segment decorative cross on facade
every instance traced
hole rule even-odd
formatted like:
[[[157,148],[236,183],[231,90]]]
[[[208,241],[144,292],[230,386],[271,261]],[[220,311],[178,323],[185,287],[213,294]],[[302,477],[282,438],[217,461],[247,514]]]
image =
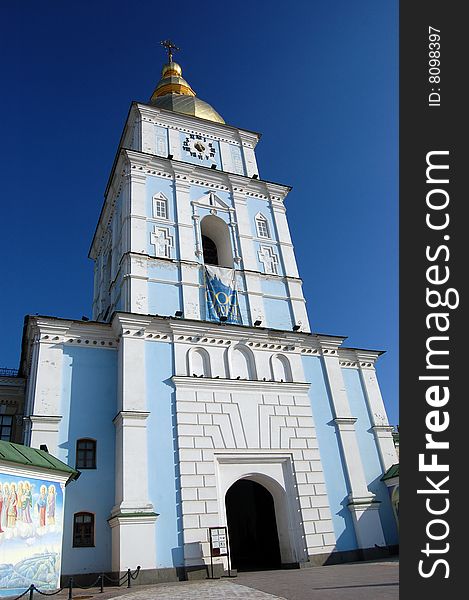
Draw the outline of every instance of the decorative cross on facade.
[[[168,40],[164,40],[159,43],[167,50],[168,54],[168,63],[171,63],[173,59],[173,50],[178,51],[180,50],[172,41]]]
[[[151,244],[155,246],[156,255],[162,257],[171,258],[170,249],[173,245],[173,238],[169,234],[168,230],[155,227],[154,232],[151,233]]]
[[[267,274],[278,274],[278,258],[274,251],[270,248],[266,246],[261,246],[261,249],[258,253],[259,258],[260,262],[264,264],[264,272]]]

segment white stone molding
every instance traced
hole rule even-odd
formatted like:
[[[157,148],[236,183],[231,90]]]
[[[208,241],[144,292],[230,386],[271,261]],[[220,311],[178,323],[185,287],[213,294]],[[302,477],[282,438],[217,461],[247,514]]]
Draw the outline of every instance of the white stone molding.
[[[258,239],[272,239],[272,235],[270,231],[268,220],[261,212],[258,212],[255,217],[255,226]]]
[[[189,348],[187,355],[187,374],[189,377],[194,375],[212,378],[212,373],[210,360],[210,356],[205,348],[198,346]]]
[[[171,253],[174,246],[174,240],[173,236],[169,232],[169,228],[159,227],[155,225],[154,230],[150,235],[151,244],[155,247],[155,252],[157,257],[164,258],[171,258]]]
[[[290,362],[286,356],[282,354],[273,354],[270,358],[271,370],[272,378],[274,381],[293,382]]]
[[[237,144],[238,145],[242,142],[250,145],[253,149],[260,138],[260,134],[245,130],[241,130],[230,125],[208,121],[204,121],[202,129],[200,120],[196,117],[172,112],[165,111],[153,106],[139,103],[135,103],[135,107],[142,119],[160,126],[190,134],[202,134],[206,137],[214,140]]]
[[[242,343],[230,346],[227,350],[227,356],[228,374],[231,379],[238,379],[257,380],[257,371],[255,357],[251,349],[246,345]]]
[[[222,200],[216,193],[212,191],[205,192],[201,197],[191,202],[194,205],[203,208],[210,208],[211,210],[220,211],[228,213],[231,211],[231,207]]]
[[[152,202],[152,215],[154,219],[168,221],[169,219],[169,202],[167,197],[161,192],[157,192],[157,193],[153,195]],[[158,215],[158,201],[164,203],[165,209],[165,216]]]
[[[394,464],[398,463],[399,461],[392,436],[393,427],[389,425],[379,385],[374,367],[375,362],[379,355],[379,352],[359,351],[355,351],[359,368],[362,385],[374,436],[378,451],[383,473],[384,473]]]
[[[139,566],[143,569],[154,569],[157,563],[156,550],[156,541],[155,530],[157,517],[157,513],[135,514],[119,514],[112,517],[107,521],[111,528],[112,550],[112,558],[111,563],[113,571],[120,573]]]
[[[302,394],[307,393],[310,387],[310,383],[300,382],[294,382],[286,383],[267,381],[255,381],[231,379],[213,378],[195,378],[191,376],[173,376],[171,379],[178,387],[205,391],[221,389],[228,390],[231,392],[278,394]]]
[[[357,498],[347,505],[352,515],[356,534],[358,547],[361,549],[375,548],[377,546],[386,546],[385,538],[382,529],[379,513],[380,502],[374,501],[367,498]]]
[[[272,246],[260,245],[261,250],[258,252],[259,260],[263,265],[265,274],[279,275],[279,261],[278,256]]]
[[[192,218],[194,222],[195,241],[195,253],[198,258],[203,257],[202,243],[200,225],[200,216],[197,211],[197,206],[193,204],[193,213]]]
[[[303,496],[299,497],[298,485],[295,479],[293,460],[293,455],[282,451],[254,452],[248,450],[232,452],[214,452],[215,472],[218,491],[220,525],[228,526],[224,499],[228,491],[233,484],[242,479],[247,479],[258,483],[268,490],[274,501],[274,505],[281,558],[282,563],[290,564],[298,562],[302,563],[308,561],[308,542],[306,538],[300,502],[304,500]],[[310,522],[306,520],[307,529]]]
[[[240,264],[241,258],[239,250],[238,237],[238,227],[236,219],[236,213],[234,208],[230,208],[229,213],[229,227],[231,234],[232,241],[232,245],[234,253],[233,259],[236,264]]]
[[[55,456],[58,454],[58,443],[59,429],[62,418],[62,416],[41,415],[33,414],[26,417],[25,418],[29,423],[30,438],[28,442],[31,447],[38,448],[44,444],[47,446],[48,452]]]

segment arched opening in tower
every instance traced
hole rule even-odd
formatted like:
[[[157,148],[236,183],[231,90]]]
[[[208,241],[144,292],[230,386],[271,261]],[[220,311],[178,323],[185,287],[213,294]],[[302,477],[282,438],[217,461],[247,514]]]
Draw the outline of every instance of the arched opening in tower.
[[[233,268],[233,255],[230,237],[230,232],[227,223],[222,219],[213,215],[207,215],[201,221],[201,226],[202,246],[205,264],[213,265],[228,268]]]
[[[218,266],[219,265],[218,252],[217,247],[214,241],[206,235],[202,235],[202,239],[204,262],[206,264]]]
[[[280,567],[281,560],[274,502],[272,495],[265,487],[254,481],[242,478],[232,485],[226,493],[225,501],[231,552],[231,560],[233,568],[240,570],[274,569]]]

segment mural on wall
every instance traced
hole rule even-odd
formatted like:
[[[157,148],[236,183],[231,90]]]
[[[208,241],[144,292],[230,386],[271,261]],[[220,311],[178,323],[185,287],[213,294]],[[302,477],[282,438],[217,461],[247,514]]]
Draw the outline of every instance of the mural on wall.
[[[63,511],[63,488],[60,483],[37,478],[7,474],[0,471],[0,595],[20,593],[33,583],[41,590],[55,589],[59,587],[61,560]]]

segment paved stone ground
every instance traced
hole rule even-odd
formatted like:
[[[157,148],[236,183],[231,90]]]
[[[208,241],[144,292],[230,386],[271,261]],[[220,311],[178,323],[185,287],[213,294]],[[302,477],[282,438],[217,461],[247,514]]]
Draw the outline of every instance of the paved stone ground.
[[[399,565],[397,561],[381,562],[357,563],[283,571],[240,573],[236,581],[238,583],[292,600],[399,600]]]
[[[74,590],[73,600],[112,600],[118,598],[125,600],[352,600],[399,600],[398,572],[399,568],[398,560],[348,564],[300,569],[240,573],[237,578],[231,579],[211,580],[171,583],[147,586],[136,586],[131,589],[106,588],[104,593],[100,594],[98,589],[86,590]],[[67,599],[68,595],[66,590],[52,597],[57,600]],[[34,600],[45,597],[34,594]]]
[[[161,584],[150,589],[132,592],[123,596],[124,600],[214,600],[279,600],[280,596],[276,596],[229,581],[223,580],[217,581],[208,581],[173,584]]]

